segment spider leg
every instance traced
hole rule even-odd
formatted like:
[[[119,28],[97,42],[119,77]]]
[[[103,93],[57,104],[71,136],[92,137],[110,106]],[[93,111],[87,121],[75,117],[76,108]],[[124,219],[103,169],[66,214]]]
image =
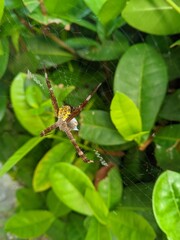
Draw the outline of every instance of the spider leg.
[[[94,160],[89,160],[85,155],[78,145],[69,128],[68,127],[67,123],[65,122],[63,122],[63,128],[62,126],[60,130],[63,130],[66,134],[69,139],[74,146],[77,152],[77,153],[82,160],[87,163],[92,163],[93,161]]]
[[[98,84],[95,88],[88,96],[83,102],[84,103],[82,103],[72,111],[71,115],[68,117],[66,121],[68,122],[70,121],[78,115],[88,103],[92,97],[101,85],[103,83],[99,83],[101,84]]]
[[[40,134],[41,137],[46,135],[50,132],[58,127],[59,127],[58,122],[55,123],[42,131]]]
[[[58,105],[57,100],[54,94],[52,86],[49,79],[48,80],[48,76],[45,66],[44,69],[46,82],[49,92],[52,104],[55,112],[55,115],[57,118],[59,109]]]

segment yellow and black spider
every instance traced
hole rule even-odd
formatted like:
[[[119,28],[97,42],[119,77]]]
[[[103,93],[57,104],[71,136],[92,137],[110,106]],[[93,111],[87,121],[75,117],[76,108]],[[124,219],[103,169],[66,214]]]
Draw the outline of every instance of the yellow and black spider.
[[[58,119],[55,123],[42,131],[40,135],[44,136],[53,130],[57,128],[66,133],[67,136],[74,146],[79,156],[84,162],[89,163],[93,162],[93,160],[89,160],[85,155],[78,145],[71,132],[71,130],[77,130],[78,121],[75,118],[82,110],[87,104],[92,97],[98,89],[100,87],[101,83],[96,86],[96,87],[91,93],[78,107],[72,108],[71,106],[67,105],[63,106],[59,108],[56,97],[55,96],[49,79],[45,68],[45,76],[46,82],[49,92],[52,103],[55,113],[55,115]]]

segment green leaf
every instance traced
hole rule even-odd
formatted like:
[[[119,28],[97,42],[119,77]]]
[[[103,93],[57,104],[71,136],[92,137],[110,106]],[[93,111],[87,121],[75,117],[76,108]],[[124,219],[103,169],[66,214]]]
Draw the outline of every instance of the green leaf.
[[[18,204],[21,210],[30,210],[34,209],[43,208],[44,204],[42,196],[39,194],[34,192],[33,189],[27,188],[21,188],[16,191],[16,195],[18,202]]]
[[[148,167],[147,158],[146,154],[138,149],[137,146],[135,146],[130,148],[129,148],[123,159],[123,169],[122,174],[126,176],[126,179],[124,184],[127,185],[131,184],[131,182],[138,182],[148,173],[146,172]]]
[[[115,239],[122,239],[135,240],[139,239],[148,240],[154,240],[156,235],[154,231],[148,222],[141,216],[133,212],[120,209],[119,211],[114,211],[109,214],[109,227],[113,234]]]
[[[38,108],[41,103],[42,103],[43,97],[42,90],[41,92],[40,88],[35,85],[31,85],[33,86],[29,86],[26,91],[25,93],[26,95],[26,100],[29,106],[31,106],[33,108]]]
[[[47,190],[50,187],[49,174],[51,167],[53,167],[56,162],[72,162],[75,156],[75,152],[74,147],[71,143],[62,142],[62,143],[56,145],[47,152],[42,159],[41,159],[36,167],[33,178],[33,187],[36,192]]]
[[[156,146],[155,150],[155,154],[157,161],[158,166],[162,167],[161,168],[166,170],[166,169],[179,171],[180,169],[179,161],[180,157],[180,151],[179,147],[180,139],[180,124],[173,124],[175,125],[170,125],[163,128],[155,135],[155,142]]]
[[[79,15],[79,13],[85,10],[85,6],[82,0],[61,0],[61,6],[60,8],[59,1],[60,0],[53,0],[53,5],[51,0],[46,0],[44,4],[49,13],[51,13],[57,16],[62,16],[71,15],[72,11],[73,12],[75,16]]]
[[[96,25],[95,27],[94,23],[91,23],[87,20],[81,19],[81,21],[77,18],[76,18],[73,16],[68,16],[68,20],[71,22],[76,24],[82,27],[86,28],[91,31],[96,32]]]
[[[13,46],[18,53],[19,51],[19,46],[20,48],[19,44],[20,32],[18,30],[14,30],[13,35],[12,33],[11,39]]]
[[[21,0],[15,0],[11,1],[5,1],[5,6],[8,10],[12,10],[17,9],[24,6],[23,5],[23,4]]]
[[[66,224],[64,220],[56,219],[52,224],[48,230],[46,234],[48,238],[53,240],[60,239],[66,239],[67,233],[66,228]]]
[[[28,10],[30,12],[34,11],[40,4],[41,3],[37,0],[22,0],[25,6]]]
[[[108,175],[102,180],[98,183],[98,191],[104,200],[109,210],[110,209],[114,209],[120,202],[120,200],[122,196],[123,185],[122,184],[122,180],[119,173],[118,169],[114,168],[112,168],[108,173]]]
[[[52,223],[55,219],[51,212],[40,210],[39,210],[37,211],[30,211],[18,213],[13,216],[6,222],[5,229],[6,231],[16,235],[17,236],[21,238],[32,238],[37,237],[45,233],[48,229]]]
[[[125,139],[129,141],[134,140],[138,142],[140,142],[140,137],[138,134],[142,131],[142,127],[140,114],[138,109],[131,99],[124,94],[117,91],[111,103],[111,113],[110,111],[112,121],[119,132]]]
[[[147,44],[148,44],[158,51],[158,52],[163,53],[171,52],[170,51],[169,46],[172,44],[172,40],[171,40],[170,36],[165,36],[151,35],[147,35],[146,40],[145,40]]]
[[[173,121],[180,121],[180,89],[171,94],[166,96],[164,103],[159,114],[159,116],[165,119]]]
[[[176,41],[171,45],[171,48],[176,46],[180,46],[180,39]]]
[[[31,52],[39,59],[37,60],[42,62],[42,65],[45,64],[47,68],[49,66],[54,66],[54,64],[59,64],[67,62],[73,59],[74,58],[73,55],[68,52],[61,49],[58,45],[51,41],[44,41],[44,39],[39,37],[30,38],[27,38],[26,41],[28,49]]]
[[[19,52],[19,53],[15,55],[13,59],[10,58],[10,66],[9,66],[11,70],[14,75],[14,76],[20,73],[21,72],[27,72],[28,68],[31,72],[35,72],[37,69],[39,64],[38,60],[34,54],[30,51],[25,51],[27,52]]]
[[[100,1],[92,0],[84,0],[84,1],[87,5],[92,11],[95,15],[99,15],[98,14],[103,5],[106,1],[107,0],[98,0]]]
[[[178,0],[176,2],[178,3],[173,2],[175,1],[170,0],[166,0],[166,1],[169,5],[170,6],[176,11],[178,11],[176,12],[180,14],[180,9]]]
[[[35,137],[33,138],[32,138],[28,141],[13,154],[7,161],[0,170],[0,176],[1,176],[5,173],[7,172],[18,162],[30,151],[38,144],[44,139],[39,137]]]
[[[71,209],[66,206],[68,205],[66,205],[61,201],[60,200],[55,194],[52,190],[50,191],[49,191],[46,199],[46,203],[49,209],[57,218],[60,217],[61,217],[68,214],[71,210]]]
[[[2,120],[4,116],[6,111],[7,97],[6,92],[2,84],[0,82],[0,122]]]
[[[137,44],[129,48],[129,49],[120,60],[116,70],[114,82],[114,91],[120,91],[128,96],[136,105],[140,112],[142,121],[142,131],[149,131],[152,129],[161,105],[165,95],[168,81],[167,74],[167,70],[164,61],[160,55],[151,47],[146,44]]]
[[[1,0],[0,3],[0,22],[3,14],[4,8],[4,0]]]
[[[9,54],[9,44],[7,38],[2,38],[1,36],[0,45],[0,79],[3,76],[6,70],[8,62]],[[0,4],[1,5],[1,2]],[[1,10],[1,7],[0,8]]]
[[[100,43],[98,46],[94,46],[88,49],[85,49],[77,51],[80,56],[85,59],[93,61],[108,61],[118,59],[126,50],[129,46],[127,40],[123,37],[122,37],[116,41],[112,41],[108,40],[104,41],[103,42],[100,46]]]
[[[132,210],[144,217],[151,225],[156,232],[157,236],[157,239],[163,239],[162,237],[162,233],[158,226],[153,214],[152,207],[152,193],[154,185],[154,183],[145,183],[141,182],[141,183],[128,185],[128,187],[125,187],[123,190],[123,198],[121,203],[123,208]]]
[[[30,10],[30,14],[29,12],[28,17],[37,22],[38,23],[45,25],[56,24],[61,24],[65,26],[67,23],[67,21],[62,20],[62,19],[47,15],[44,15],[41,10],[40,7],[38,8],[35,3],[35,4],[31,5],[33,6],[28,6]],[[32,12],[30,8],[32,8],[33,11]],[[38,4],[40,3],[37,0]]]
[[[81,126],[79,134],[80,137],[86,140],[102,145],[119,145],[125,143],[125,140],[122,138],[114,127],[111,121],[110,117],[108,113],[104,111],[97,110],[95,111],[83,111],[81,114]]]
[[[130,0],[124,9],[122,13],[123,18],[127,21],[128,24],[141,31],[152,34],[161,35],[175,34],[180,32],[180,14],[173,9],[167,2],[168,1],[160,0],[156,1],[156,0],[147,1],[141,0]]]
[[[43,121],[43,118],[39,118],[41,117],[36,114],[32,112],[33,108],[29,106],[26,98],[26,94],[25,85],[27,78],[26,74],[22,73],[19,73],[13,81],[12,85],[11,86],[11,98],[14,110],[17,118],[23,127],[29,132],[34,135],[39,135],[42,130],[53,123],[53,115],[52,118],[48,114],[48,118],[47,116],[45,117],[46,125]],[[29,82],[27,83],[30,83],[30,79]]]
[[[107,226],[102,224],[95,219],[97,218],[92,217],[86,222],[88,222],[87,227],[88,232],[87,233],[85,240],[112,240],[111,236],[110,231]]]
[[[180,180],[180,174],[175,172],[169,171],[167,171],[162,174],[161,174],[156,183],[154,188],[153,195],[153,209],[155,216],[156,219],[161,229],[165,232],[168,237],[168,239],[175,240],[180,239],[180,190],[179,186]]]
[[[89,188],[94,189],[94,187],[90,180],[81,170],[74,166],[67,163],[56,163],[52,168],[50,174],[50,179],[52,188],[55,193],[60,200],[70,208],[82,214],[88,215],[92,215],[92,211],[89,205],[84,196],[86,191],[86,188]]]
[[[141,211],[146,213],[152,211],[152,193],[154,184],[152,183],[146,183],[140,182],[142,183],[135,184],[124,188],[123,191],[122,206],[125,207],[129,208],[129,207],[133,209],[141,212]]]
[[[121,12],[125,5],[126,1],[127,0],[120,0],[122,1],[116,0],[106,0],[105,2],[98,13],[98,17],[102,24],[106,24],[110,21],[115,19],[118,15],[120,15]]]
[[[106,224],[108,212],[108,209],[103,199],[100,195],[96,190],[91,188],[87,188],[86,191],[85,195],[85,199],[87,200],[93,211],[94,215],[98,220],[100,223],[105,224]]]
[[[75,38],[71,38],[67,39],[66,44],[67,44],[72,47],[76,49],[80,49],[90,47],[96,46],[97,47],[99,46],[98,42],[97,42],[94,40],[89,38],[77,37]]]
[[[164,55],[165,59],[168,69],[168,73],[170,81],[171,80],[178,79],[180,75],[180,67],[179,69],[180,61],[180,49],[179,47],[175,47],[177,48],[170,49],[166,55],[165,56]]]
[[[55,96],[56,96],[58,103],[59,106],[62,106],[64,101],[66,101],[67,97],[75,88],[74,86],[65,86],[62,88],[57,85],[56,84],[53,88]]]
[[[85,239],[86,231],[84,225],[84,216],[80,215],[81,214],[73,213],[73,212],[69,214],[67,219],[65,233],[66,231],[66,237],[64,238],[61,239],[63,240],[65,239],[70,240],[83,240]],[[59,239],[58,237],[57,239]]]

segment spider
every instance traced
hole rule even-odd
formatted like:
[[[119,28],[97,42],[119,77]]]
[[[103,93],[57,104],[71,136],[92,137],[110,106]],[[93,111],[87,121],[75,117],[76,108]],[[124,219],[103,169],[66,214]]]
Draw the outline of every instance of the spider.
[[[71,130],[78,130],[77,127],[78,123],[76,119],[75,118],[83,109],[98,89],[100,87],[101,83],[96,86],[95,88],[85,100],[79,106],[74,108],[68,105],[63,106],[59,108],[58,105],[57,100],[55,96],[49,79],[48,80],[48,75],[46,71],[46,69],[44,69],[46,82],[49,92],[51,100],[55,113],[55,115],[58,119],[54,124],[43,130],[40,134],[40,136],[44,136],[49,133],[53,130],[57,128],[62,131],[66,133],[67,136],[71,142],[74,146],[78,155],[84,162],[89,163],[93,162],[93,160],[89,160],[85,155],[78,145],[76,141],[71,132]]]

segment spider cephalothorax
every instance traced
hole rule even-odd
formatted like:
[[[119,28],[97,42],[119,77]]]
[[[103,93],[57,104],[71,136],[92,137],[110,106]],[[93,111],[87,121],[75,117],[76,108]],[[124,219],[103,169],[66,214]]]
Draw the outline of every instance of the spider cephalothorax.
[[[64,106],[60,108],[59,107],[58,116],[56,117],[60,118],[65,121],[71,114],[71,107],[68,105],[66,105]]]

